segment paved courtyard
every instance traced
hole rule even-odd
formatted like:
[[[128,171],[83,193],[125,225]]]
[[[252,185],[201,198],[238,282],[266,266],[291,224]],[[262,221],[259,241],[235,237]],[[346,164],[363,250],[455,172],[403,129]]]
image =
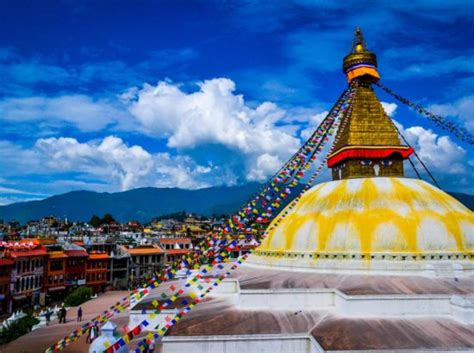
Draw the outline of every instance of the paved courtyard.
[[[68,311],[66,324],[59,324],[57,320],[52,321],[50,325],[38,329],[0,348],[0,353],[41,353],[52,344],[70,333],[80,325],[77,322],[77,308],[72,308]],[[98,313],[101,312],[128,294],[128,291],[112,291],[101,295],[100,297],[83,304],[83,320],[82,324],[97,316]],[[84,353],[88,352],[89,346],[86,342],[85,334],[79,341],[72,344],[62,351],[68,353]],[[121,332],[121,328],[128,323],[128,311],[115,316],[113,320],[118,326]]]

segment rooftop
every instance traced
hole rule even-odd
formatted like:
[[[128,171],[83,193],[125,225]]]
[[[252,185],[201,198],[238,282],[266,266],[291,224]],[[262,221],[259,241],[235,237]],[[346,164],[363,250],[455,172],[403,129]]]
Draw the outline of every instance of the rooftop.
[[[50,251],[52,252],[48,252],[49,258],[55,259],[59,259],[66,258],[69,256],[64,252],[62,251]]]
[[[89,254],[89,259],[94,260],[104,259],[108,259],[110,258],[108,254],[106,253],[101,253],[93,252]]]
[[[182,237],[178,238],[160,238],[159,241],[162,244],[189,244],[191,243],[191,239],[189,238]]]
[[[189,249],[169,249],[165,250],[166,254],[171,255],[187,254],[188,253],[192,250]]]
[[[65,251],[68,257],[87,257],[90,255],[84,250],[67,250]]]
[[[46,250],[42,248],[37,249],[22,251],[15,251],[11,252],[10,256],[13,258],[26,257],[40,256],[44,256],[48,254]]]
[[[124,250],[130,254],[131,255],[142,255],[159,254],[163,254],[164,252],[159,246],[155,245],[151,245],[149,246],[139,246],[134,248],[130,248],[126,246],[124,246]]]

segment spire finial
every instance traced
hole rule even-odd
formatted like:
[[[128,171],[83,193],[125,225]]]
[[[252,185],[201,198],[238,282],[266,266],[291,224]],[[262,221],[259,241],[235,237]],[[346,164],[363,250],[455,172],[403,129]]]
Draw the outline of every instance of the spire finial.
[[[360,27],[356,27],[354,34],[354,39],[353,39],[351,52],[343,59],[343,70],[347,77],[349,82],[358,77],[364,77],[364,81],[373,82],[379,80],[380,77],[377,71],[377,64],[376,55],[368,50]]]
[[[368,51],[366,43],[363,36],[361,28],[357,26],[354,32],[354,38],[352,46],[351,53],[359,53],[364,51]]]

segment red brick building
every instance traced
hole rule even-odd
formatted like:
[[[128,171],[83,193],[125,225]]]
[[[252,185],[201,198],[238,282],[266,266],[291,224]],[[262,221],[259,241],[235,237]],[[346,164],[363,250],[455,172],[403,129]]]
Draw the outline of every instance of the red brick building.
[[[75,288],[86,284],[86,265],[89,254],[83,249],[76,249],[72,250],[65,250],[67,257],[66,262],[65,281],[65,285],[68,292]]]
[[[108,274],[108,270],[110,258],[108,254],[104,253],[93,252],[89,254],[89,257],[86,264],[86,285],[92,289],[94,293],[104,291],[107,283]]]
[[[11,276],[11,293],[13,300],[13,309],[21,308],[25,305],[39,304],[44,282],[44,268],[46,264],[48,255],[46,249],[38,243],[33,243],[31,246],[21,249],[21,247],[15,247],[13,251],[8,251],[7,254],[10,259],[14,261],[14,265]]]

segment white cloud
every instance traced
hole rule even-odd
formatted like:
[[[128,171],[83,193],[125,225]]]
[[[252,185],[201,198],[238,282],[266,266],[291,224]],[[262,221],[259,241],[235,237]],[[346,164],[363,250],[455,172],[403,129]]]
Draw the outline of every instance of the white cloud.
[[[219,78],[201,82],[197,90],[190,92],[171,82],[159,82],[156,86],[146,85],[142,88],[132,88],[118,97],[118,101],[96,100],[80,95],[65,96],[53,98],[37,97],[19,99],[11,98],[0,101],[0,118],[18,122],[38,122],[38,126],[46,122],[52,126],[67,123],[85,131],[96,131],[112,127],[117,131],[135,131],[165,141],[170,149],[168,153],[152,153],[139,146],[129,146],[121,138],[110,136],[96,140],[81,142],[74,138],[61,137],[38,139],[32,147],[26,148],[8,141],[0,141],[0,156],[3,166],[2,175],[9,180],[18,176],[33,175],[54,175],[58,182],[58,190],[85,188],[113,191],[145,186],[195,188],[221,184],[234,184],[240,181],[264,181],[281,167],[284,162],[312,133],[326,115],[326,111],[315,114],[315,109],[303,108],[283,109],[271,102],[256,104],[246,102],[243,96],[235,93],[235,83],[229,79]],[[405,129],[400,128],[423,160],[438,175],[462,175],[467,177],[472,167],[466,162],[467,152],[446,136],[438,136],[430,130],[417,126]],[[467,122],[474,103],[474,97],[466,97],[452,104],[430,106],[437,114],[455,116]],[[395,115],[398,104],[381,102],[389,117]],[[16,184],[9,189],[21,192],[23,188]],[[63,180],[65,174],[75,175],[71,180]],[[6,189],[0,192],[7,196]]]
[[[395,123],[403,135],[408,140],[409,144],[413,147],[420,158],[427,166],[430,171],[436,175],[466,175],[468,172],[465,161],[466,159],[466,151],[461,147],[455,143],[447,136],[439,136],[430,129],[426,129],[420,126],[416,126],[405,128],[397,122]]]
[[[39,139],[35,145],[35,149],[49,170],[56,173],[72,171],[82,173],[86,176],[95,178],[119,185],[122,190],[151,185],[162,187],[194,188],[209,186],[205,181],[200,180],[200,175],[209,173],[209,167],[197,165],[193,160],[186,156],[180,156],[174,157],[167,153],[150,153],[139,146],[127,146],[122,139],[113,136],[109,136],[101,140],[82,143],[73,138],[57,138]]]
[[[474,134],[474,119],[472,119],[472,113],[474,110],[474,95],[470,95],[462,98],[450,104],[434,104],[428,107],[428,110],[435,114],[440,115],[444,117],[449,116],[458,118],[464,126],[469,132]]]
[[[393,117],[395,114],[396,110],[398,106],[396,103],[393,103],[381,102],[381,104],[386,113],[389,117]]]
[[[250,170],[248,174],[247,179],[252,181],[255,180],[259,181],[267,179],[269,175],[274,174],[282,166],[284,162],[277,157],[266,153],[264,153],[258,157],[255,164]]]
[[[4,197],[0,196],[0,206],[6,205],[19,202],[23,202],[39,200],[42,198],[29,198],[11,197]]]
[[[244,156],[247,171],[253,174],[247,178],[261,180],[270,173],[276,159],[282,160],[299,147],[300,141],[294,135],[295,127],[287,122],[287,112],[270,102],[265,102],[253,108],[246,104],[242,95],[235,94],[235,85],[233,81],[223,78],[219,78],[200,82],[198,91],[187,93],[176,84],[160,81],[157,86],[145,85],[141,90],[131,89],[121,98],[130,103],[129,111],[141,123],[143,133],[159,138],[166,138],[169,147],[188,150],[210,144],[222,146]]]
[[[0,194],[4,194],[23,195],[36,195],[41,196],[41,194],[39,194],[27,192],[23,190],[18,189],[9,187],[0,186]]]
[[[66,123],[71,124],[83,131],[95,131],[103,129],[109,125],[114,124],[127,119],[128,115],[125,110],[122,110],[116,107],[109,101],[101,99],[95,100],[87,96],[81,95],[66,95],[52,98],[47,97],[7,98],[0,102],[0,119],[18,122],[35,121],[45,121],[52,125],[56,125]]]

